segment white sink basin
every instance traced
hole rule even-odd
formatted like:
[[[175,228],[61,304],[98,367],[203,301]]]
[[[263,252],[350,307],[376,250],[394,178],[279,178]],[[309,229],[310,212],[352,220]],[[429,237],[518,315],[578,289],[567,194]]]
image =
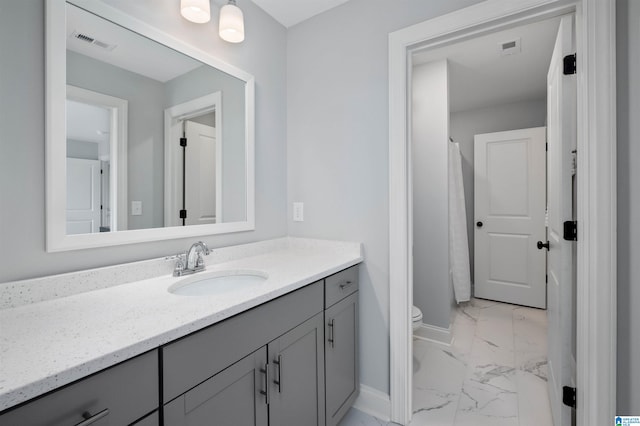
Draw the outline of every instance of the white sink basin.
[[[236,270],[232,271],[219,271],[208,273],[197,273],[182,280],[170,286],[168,290],[172,294],[188,296],[222,295],[240,291],[246,291],[260,286],[267,280],[268,276],[264,273],[257,271]]]

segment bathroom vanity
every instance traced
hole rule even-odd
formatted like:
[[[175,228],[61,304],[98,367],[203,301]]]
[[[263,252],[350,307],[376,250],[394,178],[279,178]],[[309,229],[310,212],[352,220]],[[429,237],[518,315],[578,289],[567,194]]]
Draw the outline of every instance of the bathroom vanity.
[[[261,287],[243,295],[183,296],[171,294],[167,291],[176,280],[164,277],[116,286],[103,291],[135,295],[135,286],[161,288],[164,295],[149,294],[149,300],[175,300],[174,312],[154,309],[141,322],[164,322],[172,316],[176,317],[178,334],[170,333],[165,336],[140,336],[141,329],[132,324],[129,332],[155,346],[140,353],[124,349],[96,357],[104,362],[105,357],[118,360],[107,368],[96,371],[86,368],[91,362],[74,366],[72,362],[62,360],[86,376],[61,387],[55,386],[56,376],[43,378],[52,389],[30,400],[19,403],[0,413],[0,425],[164,425],[168,426],[208,424],[215,418],[215,424],[240,425],[336,425],[353,403],[358,394],[358,263],[363,259],[358,255],[332,255],[329,248],[310,248],[299,242],[290,242],[287,249],[214,265],[211,270],[243,267],[265,271],[270,276]],[[5,322],[12,312],[19,314],[40,305],[44,310],[69,302],[91,296],[87,293],[2,311]],[[202,318],[202,313],[191,314],[186,322],[180,312],[190,306],[198,313],[206,298],[211,314]],[[19,391],[7,396],[0,390],[0,403],[9,404],[21,396]],[[50,354],[26,355],[27,361],[59,356],[55,352]],[[80,326],[72,340],[78,345],[85,340]],[[300,272],[306,263],[312,269],[305,279],[291,278],[306,275]],[[282,266],[293,261],[290,271],[283,271]],[[107,340],[116,338],[107,330],[103,337]],[[42,380],[30,386],[42,389]],[[119,308],[112,306],[117,316]],[[75,352],[82,353],[82,345]]]

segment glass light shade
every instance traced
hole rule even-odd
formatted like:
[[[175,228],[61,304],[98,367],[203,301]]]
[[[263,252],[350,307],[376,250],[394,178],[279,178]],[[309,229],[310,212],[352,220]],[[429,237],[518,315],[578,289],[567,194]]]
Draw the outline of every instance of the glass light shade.
[[[210,21],[210,0],[181,0],[181,15],[186,19],[192,22],[197,23],[205,23]]]
[[[244,41],[244,23],[243,14],[240,8],[239,8],[233,4],[227,4],[221,8],[220,12],[219,27],[219,35],[224,40],[233,43],[238,43]]]

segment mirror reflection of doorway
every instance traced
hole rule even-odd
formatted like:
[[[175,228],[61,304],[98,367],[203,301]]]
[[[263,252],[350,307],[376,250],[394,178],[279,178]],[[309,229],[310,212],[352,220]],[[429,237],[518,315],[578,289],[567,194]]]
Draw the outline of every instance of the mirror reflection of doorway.
[[[110,129],[111,113],[108,108],[77,101],[67,100],[68,129],[67,152],[67,235],[103,232],[110,232],[112,225],[111,221],[110,184]]]
[[[223,153],[221,105],[221,92],[217,92],[170,107],[165,110],[165,207],[164,215],[165,226],[179,226],[213,224],[224,222],[222,201],[223,193],[222,163]]]
[[[66,114],[67,118],[66,163],[66,235],[106,232],[127,229],[127,181],[126,177],[127,121],[128,101],[74,86],[67,85]]]

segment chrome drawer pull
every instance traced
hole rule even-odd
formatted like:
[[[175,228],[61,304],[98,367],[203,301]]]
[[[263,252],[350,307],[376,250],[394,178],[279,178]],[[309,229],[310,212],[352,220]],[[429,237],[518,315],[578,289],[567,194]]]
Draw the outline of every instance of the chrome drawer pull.
[[[109,415],[109,409],[107,408],[103,410],[94,415],[92,415],[88,412],[83,413],[82,415],[85,420],[81,421],[81,422],[76,424],[75,426],[88,426]]]
[[[351,281],[347,281],[344,283],[339,285],[340,289],[343,290],[347,287],[351,285],[352,284],[354,283]]]
[[[265,378],[265,390],[260,390],[260,394],[265,396],[265,403],[268,404],[270,403],[269,390],[269,363],[265,363],[264,369],[260,369],[260,373],[264,374]]]
[[[278,373],[277,380],[272,381],[278,386],[278,392],[282,394],[282,382],[281,378],[282,364],[282,360],[281,355],[278,355],[278,359],[273,361],[273,363],[277,366],[278,370]]]
[[[332,349],[333,348],[335,347],[334,338],[334,319],[331,319],[329,323],[328,323],[330,334],[328,340],[328,341],[331,345]]]

